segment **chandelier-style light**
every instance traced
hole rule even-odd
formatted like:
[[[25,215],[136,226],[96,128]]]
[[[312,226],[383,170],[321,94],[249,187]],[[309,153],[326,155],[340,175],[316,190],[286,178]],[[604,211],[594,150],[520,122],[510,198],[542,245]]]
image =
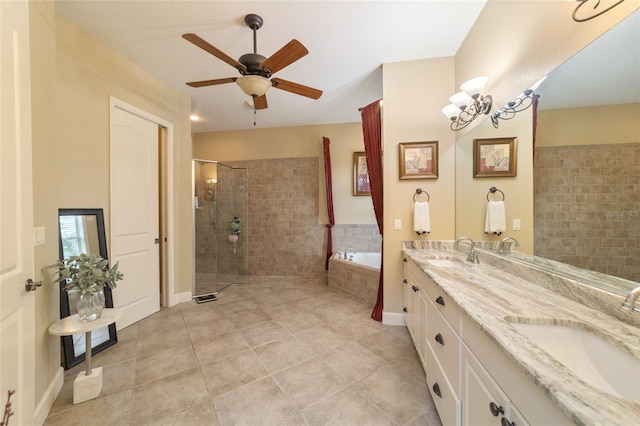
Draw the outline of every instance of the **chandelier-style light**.
[[[513,119],[517,113],[525,110],[532,106],[535,95],[533,90],[527,89],[514,99],[499,109],[491,116],[491,120],[495,128],[498,128],[499,124],[498,119],[506,120]]]
[[[579,3],[576,7],[573,13],[573,17],[574,21],[579,22],[583,22],[588,21],[601,15],[617,6],[625,0],[620,0],[613,4],[608,7],[598,9],[600,5],[600,0],[590,1],[592,0],[575,0]],[[584,6],[589,4],[593,4],[592,11],[586,13],[585,17],[579,17],[579,10]]]
[[[481,95],[488,79],[485,75],[471,79],[460,86],[461,91],[455,94],[449,98],[451,103],[442,109],[443,114],[451,120],[450,128],[454,131],[460,130],[466,127],[476,118],[480,115],[489,114],[492,104],[492,99],[490,95]]]

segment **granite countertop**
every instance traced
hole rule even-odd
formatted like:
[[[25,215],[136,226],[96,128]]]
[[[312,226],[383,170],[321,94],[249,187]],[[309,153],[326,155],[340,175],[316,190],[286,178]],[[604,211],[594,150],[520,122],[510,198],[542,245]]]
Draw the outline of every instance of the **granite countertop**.
[[[556,277],[547,276],[548,272],[527,272],[503,259],[498,266],[491,265],[490,253],[480,253],[480,265],[466,261],[466,249],[461,247],[464,252],[453,249],[453,242],[434,242],[427,244],[405,242],[403,251],[457,303],[463,311],[530,379],[534,381],[563,412],[577,424],[589,425],[640,424],[640,403],[634,401],[613,396],[583,382],[566,367],[550,356],[517,330],[510,322],[562,325],[586,329],[640,359],[640,327],[632,321],[624,321],[589,305],[598,306],[595,302],[587,304],[579,303],[587,296],[568,297],[554,290]],[[427,260],[435,258],[457,260],[455,267],[446,266],[442,267],[432,265]],[[576,292],[568,291],[571,296]]]

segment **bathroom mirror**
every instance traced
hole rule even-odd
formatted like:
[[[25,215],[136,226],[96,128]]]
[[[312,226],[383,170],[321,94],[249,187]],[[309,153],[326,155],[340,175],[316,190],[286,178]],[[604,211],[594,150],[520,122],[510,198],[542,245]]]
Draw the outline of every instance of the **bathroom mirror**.
[[[640,11],[636,11],[550,73],[535,92],[540,95],[537,118],[535,157],[533,164],[533,188],[534,208],[533,253],[541,260],[549,259],[620,278],[610,280],[607,290],[625,294],[639,283],[640,269],[637,261],[640,233],[640,206],[637,201],[640,136]],[[588,157],[586,166],[568,162],[559,165],[562,171],[547,168],[544,161],[559,163],[563,159],[576,159]],[[608,154],[607,148],[617,152],[630,149],[625,158],[615,162]],[[551,185],[562,185],[566,185],[545,199],[544,195]],[[564,229],[550,228],[550,221],[564,220]],[[600,184],[597,177],[605,177],[607,190],[595,189]],[[578,221],[592,225],[587,229],[579,229]],[[509,232],[508,236],[518,237],[517,232]],[[627,179],[614,179],[621,175],[626,175]],[[627,263],[618,268],[615,262]],[[545,160],[545,150],[551,150]],[[550,176],[556,181],[544,180]],[[585,169],[590,169],[585,177]]]
[[[90,254],[95,253],[108,260],[105,232],[103,209],[59,209],[59,255],[61,259],[84,253]],[[86,344],[84,332],[69,336],[62,336],[61,340],[63,356],[63,368],[68,369],[84,361]],[[115,323],[91,332],[91,341],[92,354],[95,354],[118,342]],[[70,298],[66,291],[60,289],[60,317],[63,318],[77,313],[75,298]],[[105,298],[105,307],[113,307],[112,291],[108,286],[104,288]]]

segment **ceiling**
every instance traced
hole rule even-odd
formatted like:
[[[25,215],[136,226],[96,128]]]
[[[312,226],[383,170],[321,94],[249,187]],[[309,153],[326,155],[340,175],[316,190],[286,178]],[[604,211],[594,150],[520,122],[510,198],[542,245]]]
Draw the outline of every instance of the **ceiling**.
[[[595,106],[634,103],[640,103],[640,11],[639,9],[551,72],[536,91],[540,96],[539,109],[550,109]]]
[[[177,89],[191,95],[192,113],[201,116],[203,120],[192,123],[192,133],[215,131],[351,122],[361,121],[358,109],[382,97],[382,63],[454,56],[485,4],[487,0],[367,1],[167,1],[131,0],[123,1],[55,0],[56,12]],[[199,88],[187,87],[185,82],[240,76],[236,69],[181,38],[183,33],[195,33],[234,59],[253,51],[253,37],[251,29],[244,24],[244,16],[254,12],[263,18],[264,24],[257,32],[257,52],[268,57],[294,38],[307,47],[308,55],[276,73],[277,77],[322,90],[323,94],[318,101],[273,88],[267,92],[269,109],[258,110],[255,117],[257,124],[254,128],[254,110],[245,102],[249,99],[235,83]]]

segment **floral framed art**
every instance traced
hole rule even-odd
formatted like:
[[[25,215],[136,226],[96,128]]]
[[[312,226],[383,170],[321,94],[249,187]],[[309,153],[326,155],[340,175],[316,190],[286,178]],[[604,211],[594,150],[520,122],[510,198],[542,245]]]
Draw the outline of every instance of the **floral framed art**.
[[[492,177],[513,177],[517,176],[517,137],[509,137],[507,138],[479,139],[474,139],[473,178]]]
[[[428,142],[408,142],[399,144],[399,179],[423,179],[438,178],[438,141],[430,141]]]
[[[365,152],[353,152],[353,196],[371,196],[370,183]]]

